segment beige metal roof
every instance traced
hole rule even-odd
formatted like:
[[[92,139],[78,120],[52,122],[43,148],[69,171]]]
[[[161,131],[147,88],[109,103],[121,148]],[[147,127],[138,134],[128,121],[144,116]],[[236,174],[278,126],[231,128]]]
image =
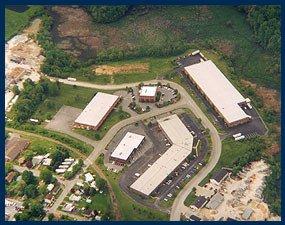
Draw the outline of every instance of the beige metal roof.
[[[193,136],[192,135],[183,123],[176,114],[170,116],[157,120],[157,121],[162,129],[166,134],[172,143],[185,148],[189,148],[192,149]]]
[[[127,132],[123,139],[121,141],[115,149],[111,155],[111,157],[116,158],[123,160],[127,160],[132,153],[141,143],[143,141],[145,137],[142,135],[137,134],[129,132]]]
[[[139,92],[140,94],[140,96],[154,97],[156,95],[157,87],[158,86],[142,86]]]
[[[146,195],[150,195],[167,177],[169,175],[181,164],[192,151],[193,139],[192,135],[181,121],[176,114],[171,116],[158,120],[158,122],[173,144],[161,157],[140,176],[130,187]]]
[[[100,92],[98,92],[95,96],[88,104],[82,112],[75,121],[77,123],[96,127],[104,117],[117,100],[118,100],[119,96],[114,95]]]
[[[211,60],[200,62],[200,63],[185,67],[185,69],[190,77],[193,79],[198,86],[205,94],[215,106],[218,110],[223,116],[228,123],[232,123],[246,118],[250,118],[250,116],[246,114],[238,104],[246,101],[245,99],[216,66]]]

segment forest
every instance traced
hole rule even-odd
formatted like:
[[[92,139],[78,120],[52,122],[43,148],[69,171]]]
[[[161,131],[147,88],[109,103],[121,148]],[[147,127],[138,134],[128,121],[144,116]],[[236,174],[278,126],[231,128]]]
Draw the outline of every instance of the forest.
[[[239,9],[247,14],[247,19],[254,31],[255,36],[258,42],[262,47],[275,53],[280,54],[281,42],[281,8],[276,6],[240,6]]]

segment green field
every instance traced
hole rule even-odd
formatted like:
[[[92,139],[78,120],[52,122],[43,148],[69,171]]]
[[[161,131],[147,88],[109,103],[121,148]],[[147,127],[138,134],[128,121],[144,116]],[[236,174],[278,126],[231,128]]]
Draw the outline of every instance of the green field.
[[[166,46],[170,43],[175,43],[181,41],[189,44],[189,48],[214,50],[220,53],[230,66],[235,77],[240,78],[248,79],[258,84],[277,89],[280,89],[280,71],[272,69],[280,64],[279,55],[274,56],[257,45],[253,35],[253,32],[246,19],[245,15],[239,12],[233,6],[168,6],[161,9],[155,9],[144,15],[129,15],[113,23],[107,24],[96,24],[96,31],[100,37],[106,41],[106,48],[114,48],[127,50],[129,45],[150,51],[154,49],[158,46]],[[116,82],[122,82],[119,78]],[[113,43],[112,39],[117,39]],[[145,79],[143,75],[141,80]],[[161,65],[161,69],[165,68]],[[123,75],[122,78],[128,75]],[[139,77],[139,75],[134,76]]]
[[[92,139],[97,140],[101,140],[105,134],[109,131],[109,129],[117,123],[125,119],[130,117],[130,114],[126,112],[118,110],[115,110],[111,112],[111,113],[104,122],[98,131],[87,130],[83,129],[75,129],[76,132],[81,134]]]
[[[19,33],[21,31],[29,24],[31,20],[34,16],[37,11],[41,9],[41,6],[31,6],[25,11],[20,13],[9,9],[5,9],[5,41],[7,41],[15,35]]]
[[[30,141],[30,145],[28,147],[23,153],[24,156],[30,152],[33,152],[35,156],[36,155],[42,155],[53,152],[56,148],[57,145],[53,143],[46,140],[41,139],[29,136],[24,136],[23,138],[28,140]]]
[[[169,220],[169,215],[166,214],[146,207],[139,204],[133,201],[132,199],[122,192],[119,186],[119,181],[120,173],[118,174],[106,170],[106,168],[103,164],[103,157],[101,154],[96,161],[96,162],[100,167],[105,174],[111,185],[113,190],[115,193],[117,201],[118,202],[120,211],[122,215],[122,220],[127,221],[139,221],[160,220]]]
[[[184,203],[185,205],[189,207],[190,205],[194,204],[197,197],[196,198],[195,191],[192,190],[185,200]]]
[[[41,119],[51,119],[56,113],[63,105],[71,106],[77,108],[84,109],[85,107],[99,90],[75,86],[68,85],[64,84],[60,84],[60,93],[58,96],[54,97],[49,97],[39,106],[37,110],[33,116],[36,118]],[[105,91],[103,92],[107,92],[109,91]]]
[[[243,154],[247,153],[250,148],[254,143],[253,139],[249,139],[240,141],[236,141],[232,138],[229,138],[222,141],[222,150],[221,155],[218,162],[212,171],[201,181],[199,185],[202,186],[206,184],[214,173],[223,167],[233,168],[234,163],[239,157],[245,155]]]
[[[109,194],[104,193],[100,194],[101,193],[96,193],[95,195],[91,197],[91,201],[93,201],[89,204],[90,203],[86,203],[86,199],[84,199],[78,202],[78,208],[86,207],[88,204],[88,208],[92,209],[90,210],[95,210],[100,211],[104,213],[108,210],[108,206],[110,206],[111,202],[111,200]]]

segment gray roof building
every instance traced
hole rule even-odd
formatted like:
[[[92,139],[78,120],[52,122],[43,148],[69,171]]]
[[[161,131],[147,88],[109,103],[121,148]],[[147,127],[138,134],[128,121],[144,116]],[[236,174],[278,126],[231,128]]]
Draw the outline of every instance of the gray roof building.
[[[203,196],[198,196],[194,204],[194,206],[198,209],[199,209],[205,206],[207,202],[207,199]]]
[[[210,209],[216,209],[224,200],[224,196],[219,193],[216,193],[210,200],[207,204],[206,207]]]
[[[242,216],[242,217],[244,220],[248,220],[254,211],[252,211],[254,210],[250,208],[246,208],[243,213]]]
[[[221,182],[225,179],[226,179],[229,174],[228,170],[224,169],[221,169],[212,176],[211,180],[213,180],[219,184]]]

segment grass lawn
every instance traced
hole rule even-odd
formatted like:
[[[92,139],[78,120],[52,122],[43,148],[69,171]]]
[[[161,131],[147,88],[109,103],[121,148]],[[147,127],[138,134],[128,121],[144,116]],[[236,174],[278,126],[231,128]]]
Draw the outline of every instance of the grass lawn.
[[[52,153],[56,148],[57,144],[50,142],[46,140],[29,136],[23,136],[23,138],[28,140],[30,141],[30,145],[28,147],[23,153],[23,155],[24,155],[29,152],[33,152],[36,155],[40,154],[43,155],[48,153]]]
[[[53,97],[49,97],[39,106],[37,110],[33,116],[34,118],[43,119],[51,119],[62,106],[65,105],[74,107],[82,109],[86,108],[85,107],[99,90],[81,87],[76,86],[76,87],[70,85],[62,84],[61,85],[60,92],[59,96]],[[111,93],[113,93],[109,91],[110,92],[106,91],[103,92]]]
[[[170,61],[174,59],[174,57],[168,57],[166,58],[145,58],[138,60],[130,60],[117,62],[108,64],[109,65],[113,65],[113,66],[126,64],[139,63],[147,63],[149,66],[149,70],[148,72],[140,73],[136,73],[116,74],[114,76],[114,84],[129,83],[142,81],[146,81],[154,79],[158,76],[163,75],[167,73],[172,70],[173,66]]]
[[[225,139],[222,143],[222,150],[220,158],[218,162],[214,168],[199,184],[199,186],[202,186],[206,184],[214,173],[223,167],[229,167],[229,168],[233,167],[235,160],[236,160],[247,152],[252,144],[252,139],[249,139],[240,141],[236,141],[232,138],[227,138],[229,139]]]
[[[109,194],[105,193],[99,194],[101,193],[96,193],[95,195],[91,197],[91,203],[87,203],[85,197],[84,199],[79,201],[78,204],[78,208],[87,207],[85,206],[89,205],[90,209],[100,211],[104,213],[106,212],[111,203],[111,200]]]
[[[100,167],[105,174],[111,185],[115,193],[119,206],[122,216],[122,220],[127,221],[142,221],[147,220],[145,221],[152,220],[169,220],[169,215],[166,214],[152,209],[150,209],[135,202],[132,199],[122,192],[119,186],[119,181],[120,173],[118,174],[111,172],[106,170],[106,168],[103,164],[103,156],[101,155],[97,158],[96,162]]]
[[[7,41],[15,35],[19,33],[21,31],[30,23],[31,17],[34,14],[32,13],[40,7],[38,6],[31,6],[25,11],[20,13],[6,8],[5,11],[5,41]]]
[[[96,140],[101,140],[104,136],[109,130],[109,129],[117,123],[125,119],[130,117],[130,114],[124,111],[120,110],[113,110],[111,113],[104,122],[98,131],[87,130],[83,129],[75,129],[76,132],[81,134],[89,138]]]
[[[164,6],[159,9],[150,10],[146,15],[128,15],[115,22],[106,24],[94,24],[97,35],[104,43],[103,50],[113,48],[118,49],[122,49],[126,51],[135,48],[139,48],[144,50],[144,52],[157,52],[159,47],[181,42],[189,44],[189,47],[197,49],[212,49],[220,53],[228,62],[235,77],[247,79],[261,85],[277,89],[280,89],[280,72],[274,68],[280,64],[280,58],[278,54],[274,56],[257,45],[254,36],[253,31],[248,22],[245,15],[232,6]],[[154,72],[147,74],[133,74],[131,79],[129,74],[123,74],[115,77],[115,83],[122,83],[130,81],[136,81],[155,78]],[[152,66],[157,68],[156,74],[161,74],[167,65],[162,64],[158,61],[152,60],[154,64]]]
[[[184,203],[185,205],[189,207],[189,206],[194,204],[197,197],[195,195],[195,191],[192,190],[185,200]]]

